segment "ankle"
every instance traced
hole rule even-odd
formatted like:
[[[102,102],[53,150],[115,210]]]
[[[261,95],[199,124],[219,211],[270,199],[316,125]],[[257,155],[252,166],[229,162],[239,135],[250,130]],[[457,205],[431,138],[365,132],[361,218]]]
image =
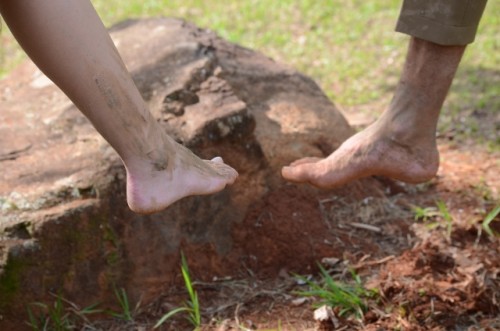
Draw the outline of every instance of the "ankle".
[[[436,133],[437,125],[441,104],[434,102],[424,95],[420,95],[414,91],[408,94],[409,87],[404,86],[399,88],[388,109],[382,115],[377,122],[378,129],[386,137],[400,143],[410,145],[414,144],[434,142]]]
[[[165,148],[161,149],[159,148],[155,148],[130,155],[122,158],[122,160],[128,172],[138,176],[145,173],[150,174],[156,172],[160,172],[168,169],[172,167],[171,163],[174,161],[172,157],[168,157],[172,154],[171,149]]]

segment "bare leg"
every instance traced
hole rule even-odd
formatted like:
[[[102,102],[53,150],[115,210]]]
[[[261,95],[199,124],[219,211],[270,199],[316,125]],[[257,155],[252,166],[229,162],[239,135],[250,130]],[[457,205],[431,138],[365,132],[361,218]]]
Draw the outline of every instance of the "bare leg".
[[[236,171],[223,163],[220,158],[209,161],[201,160],[188,150],[171,139],[162,129],[150,113],[128,72],[104,26],[91,4],[88,0],[62,0],[40,1],[17,0],[13,1],[0,1],[0,12],[18,41],[35,63],[53,82],[57,84],[74,103],[89,119],[98,131],[118,153],[123,161],[127,172],[127,201],[132,210],[142,213],[150,213],[163,209],[184,196],[209,194],[221,190],[228,184],[232,184],[237,176]]]
[[[309,158],[301,159],[282,169],[282,174],[285,179],[296,182],[307,182],[319,187],[333,188],[359,178],[375,175],[381,175],[412,183],[424,182],[435,176],[439,165],[439,156],[436,145],[436,127],[440,111],[466,46],[442,46],[416,38],[411,38],[405,65],[393,99],[388,109],[375,123],[348,139],[333,153],[325,159]]]

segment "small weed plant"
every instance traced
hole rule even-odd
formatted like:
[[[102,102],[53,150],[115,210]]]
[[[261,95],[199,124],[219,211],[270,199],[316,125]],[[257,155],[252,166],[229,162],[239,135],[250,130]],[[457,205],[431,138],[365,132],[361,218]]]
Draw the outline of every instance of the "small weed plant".
[[[184,255],[182,253],[182,264],[181,269],[186,288],[189,295],[189,300],[185,303],[188,308],[189,319],[193,326],[197,328],[201,325],[201,316],[199,302],[197,293],[194,289],[190,276],[187,262]]]
[[[188,319],[195,329],[193,330],[199,330],[201,323],[201,318],[200,307],[197,293],[194,288],[193,283],[191,279],[188,266],[187,261],[184,255],[185,254],[181,254],[181,270],[186,289],[188,293],[190,299],[185,302],[183,307],[179,307],[174,309],[170,311],[166,314],[158,321],[154,327],[155,329],[162,325],[166,321],[173,316],[179,313],[184,312],[188,314],[187,320]]]
[[[68,313],[65,312],[62,302],[59,296],[52,306],[50,306],[40,302],[36,302],[27,307],[28,313],[29,321],[28,325],[34,330],[38,331],[47,330],[61,331],[72,330],[74,327],[73,323],[70,318]],[[32,307],[37,307],[38,309],[43,311],[43,313],[38,315],[33,311]]]
[[[298,277],[309,286],[310,290],[296,292],[296,294],[303,296],[319,298],[320,300],[314,304],[316,307],[326,305],[339,309],[338,314],[342,316],[353,314],[358,318],[362,318],[367,308],[366,299],[374,296],[375,292],[366,289],[362,286],[360,277],[353,271],[350,271],[355,284],[347,284],[335,281],[323,266],[319,265],[321,278],[320,282],[315,282],[299,275]]]
[[[428,222],[432,220],[436,217],[440,215],[436,207],[426,207],[412,206],[412,210],[414,214],[414,218],[416,221],[421,220],[424,222]]]
[[[92,305],[85,308],[81,309],[75,304],[69,301],[64,299],[60,295],[54,296],[56,299],[52,306],[39,302],[32,303],[27,308],[29,321],[26,323],[35,331],[61,331],[76,330],[78,329],[77,325],[82,321],[86,323],[89,323],[88,317],[89,315],[101,312],[102,310],[95,308],[99,305],[97,304]]]
[[[447,240],[450,241],[451,237],[453,223],[453,219],[446,205],[443,201],[439,200],[440,201],[436,201],[436,207],[428,207],[424,208],[416,206],[413,206],[412,208],[414,215],[415,220],[422,220],[426,225],[429,229],[441,228],[445,228],[445,235]]]
[[[436,202],[439,212],[443,220],[445,221],[446,237],[448,241],[451,241],[452,225],[453,219],[446,205],[442,200]]]
[[[122,310],[118,312],[114,311],[108,311],[109,314],[114,317],[118,319],[123,320],[129,322],[134,320],[133,316],[137,310],[140,303],[136,304],[136,308],[133,312],[130,308],[128,297],[124,288],[117,289],[116,287],[114,288],[115,296],[121,309]]]
[[[492,237],[498,236],[499,234],[500,233],[496,233],[493,229],[491,229],[490,223],[499,215],[500,211],[500,205],[498,205],[494,208],[493,208],[491,212],[487,214],[485,218],[482,223],[482,227],[485,232]]]

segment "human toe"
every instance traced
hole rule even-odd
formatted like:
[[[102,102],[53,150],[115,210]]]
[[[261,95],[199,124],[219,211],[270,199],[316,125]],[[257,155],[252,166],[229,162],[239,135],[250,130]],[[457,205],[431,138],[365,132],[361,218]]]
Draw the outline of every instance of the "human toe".
[[[304,164],[295,165],[287,166],[283,167],[281,173],[283,177],[284,178],[289,181],[300,183],[309,181],[310,177],[310,173],[311,169],[310,164],[306,163]]]
[[[223,157],[218,156],[213,158],[210,160],[210,161],[218,163],[224,163],[223,159],[221,158]]]
[[[302,164],[311,163],[315,163],[322,160],[322,158],[316,157],[306,157],[297,160],[293,162],[288,166],[292,167],[297,166]]]

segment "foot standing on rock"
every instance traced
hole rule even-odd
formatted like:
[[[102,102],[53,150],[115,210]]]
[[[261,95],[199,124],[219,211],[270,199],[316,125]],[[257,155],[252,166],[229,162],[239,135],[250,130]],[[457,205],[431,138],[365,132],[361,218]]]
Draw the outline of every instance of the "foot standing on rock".
[[[210,194],[222,190],[227,185],[233,183],[238,175],[234,169],[224,163],[220,157],[209,160],[202,160],[167,135],[150,113],[103,24],[89,0],[69,0],[35,1],[17,0],[13,1],[0,1],[0,13],[22,47],[34,62],[73,102],[91,122],[97,130],[119,154],[125,166],[127,174],[127,202],[132,210],[139,213],[151,213],[160,211],[185,196]]]
[[[347,140],[327,158],[306,158],[298,160],[281,170],[285,179],[295,182],[305,182],[322,188],[333,188],[359,178],[375,175],[380,175],[411,183],[421,183],[433,178],[437,172],[439,164],[439,155],[436,143],[436,129],[440,111],[467,44],[473,40],[487,0],[481,0],[470,2],[445,0],[435,1],[416,1],[404,0],[396,30],[410,35],[411,38],[403,71],[390,106],[376,122]]]

